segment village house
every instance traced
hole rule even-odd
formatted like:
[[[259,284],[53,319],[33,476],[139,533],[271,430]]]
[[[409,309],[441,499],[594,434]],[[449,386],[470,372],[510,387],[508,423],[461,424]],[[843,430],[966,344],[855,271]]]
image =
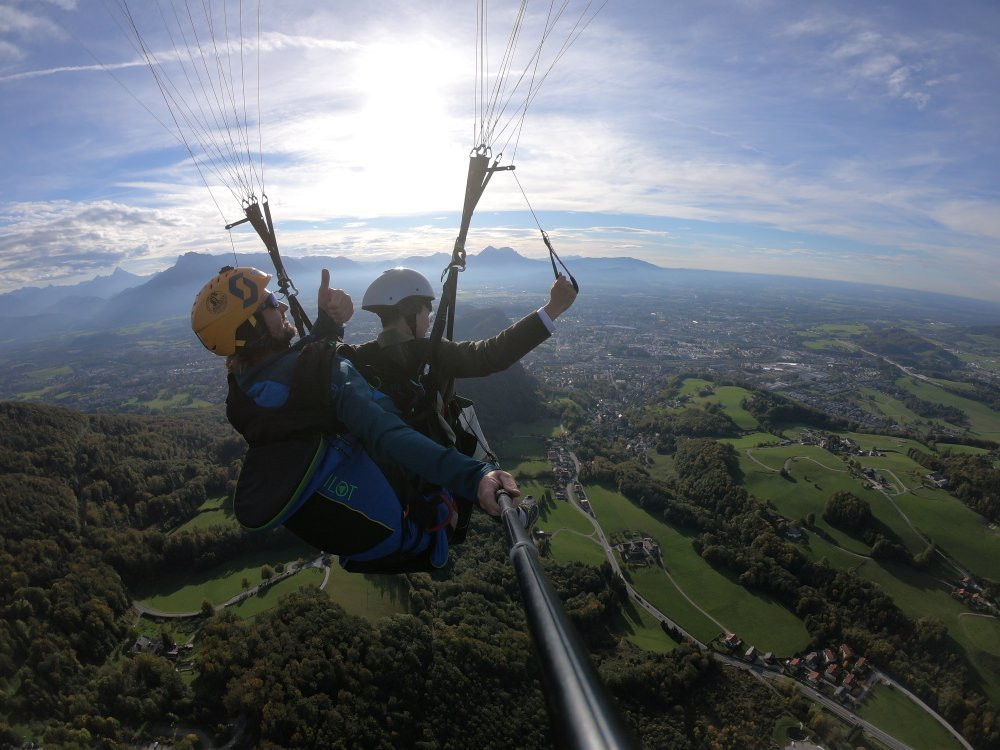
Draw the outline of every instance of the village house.
[[[834,663],[828,665],[823,675],[826,680],[836,685],[838,678],[839,666]]]
[[[731,649],[739,648],[742,644],[742,640],[734,633],[729,633],[725,635],[723,642],[726,646]]]
[[[849,660],[854,659],[855,655],[852,648],[846,644],[841,644],[839,651],[841,658]]]
[[[747,661],[755,661],[757,652],[755,646],[751,645],[745,652],[744,657]]]
[[[823,650],[823,656],[824,664],[828,665],[834,663],[837,659],[836,655],[832,649],[828,648]]]
[[[936,471],[924,476],[931,483],[940,488],[945,488],[948,484],[948,479]]]
[[[141,634],[133,645],[131,650],[132,654],[146,653],[150,653],[155,655],[159,653],[162,647],[162,643],[158,640],[150,638]]]

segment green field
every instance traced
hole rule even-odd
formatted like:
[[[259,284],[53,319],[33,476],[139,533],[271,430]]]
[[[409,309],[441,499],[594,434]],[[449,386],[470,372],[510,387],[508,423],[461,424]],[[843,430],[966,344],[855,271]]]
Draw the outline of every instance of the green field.
[[[216,605],[224,602],[242,591],[242,578],[247,578],[253,586],[261,582],[260,570],[264,564],[274,566],[278,563],[293,561],[297,556],[314,555],[313,551],[303,548],[280,551],[263,551],[249,554],[206,571],[198,573],[185,573],[164,577],[144,591],[138,592],[136,597],[151,608],[167,612],[196,612],[200,609],[202,601],[206,599]]]
[[[816,446],[792,445],[749,450],[740,452],[740,467],[744,475],[743,484],[750,493],[761,502],[772,502],[780,514],[797,521],[812,512],[815,516],[815,524],[836,541],[838,545],[857,554],[866,555],[871,551],[864,542],[828,524],[822,517],[827,501],[834,492],[850,492],[868,501],[875,516],[904,539],[915,553],[927,546],[915,536],[880,493],[864,489],[862,483],[848,473],[845,465],[839,458]],[[788,478],[780,476],[779,471],[788,462]]]
[[[501,460],[506,464],[527,459],[537,459],[546,455],[546,438],[559,436],[562,432],[558,419],[546,419],[528,423],[521,423],[515,422],[508,425],[508,436],[499,441],[493,446]]]
[[[923,418],[908,408],[900,401],[879,391],[869,388],[861,388],[860,392],[862,397],[856,400],[857,405],[873,414],[885,416],[903,425],[912,425],[923,421]]]
[[[806,330],[794,331],[802,340],[805,347],[812,350],[832,349],[851,350],[858,348],[848,340],[854,336],[862,334],[868,331],[868,327],[862,324],[850,325],[825,324],[815,326]]]
[[[995,617],[971,613],[960,616],[960,625],[967,638],[968,642],[990,657],[1000,661],[1000,621]]]
[[[339,604],[349,613],[373,621],[394,614],[407,612],[405,589],[398,577],[394,576],[356,574],[345,572],[334,559],[331,567],[330,578],[325,590],[331,600]]]
[[[891,481],[913,489],[888,499],[880,492],[864,488],[861,482],[842,470],[847,467],[839,457],[817,447],[798,445],[749,449],[754,461],[740,450],[740,466],[744,474],[744,486],[760,501],[771,501],[782,514],[795,520],[812,511],[816,517],[816,525],[829,534],[839,548],[810,532],[800,549],[815,561],[825,560],[834,567],[853,570],[880,585],[910,618],[937,617],[966,652],[994,701],[1000,696],[1000,660],[982,648],[983,640],[969,633],[971,627],[993,633],[989,625],[969,625],[966,607],[951,597],[947,586],[938,579],[943,575],[958,578],[947,565],[923,572],[902,565],[882,564],[865,557],[869,550],[861,541],[829,525],[821,517],[828,496],[838,490],[850,491],[869,502],[874,516],[893,531],[914,554],[927,547],[923,536],[914,531],[902,516],[972,572],[995,580],[1000,573],[1000,534],[988,528],[983,519],[944,491],[920,486],[924,470],[904,454],[911,446],[926,451],[930,450],[916,441],[854,433],[846,433],[864,448],[888,451],[882,457],[855,456],[861,465],[876,468]],[[782,478],[777,471],[790,457],[789,471],[792,481]]]
[[[649,602],[701,642],[706,643],[725,630],[696,608],[665,576],[662,570],[655,568],[641,568],[628,572],[632,585]],[[671,640],[664,634],[664,640]]]
[[[553,503],[541,508],[537,527],[546,531],[553,531],[561,528],[571,530],[584,535],[589,535],[594,533],[593,525],[586,515],[569,501],[556,499]]]
[[[293,593],[306,586],[319,586],[323,578],[322,570],[310,568],[277,583],[270,587],[263,594],[256,594],[235,605],[230,608],[244,618],[255,616],[276,606],[279,600],[286,595]]]
[[[943,490],[937,489],[921,488],[893,498],[895,503],[924,534],[957,561],[977,574],[995,580],[1000,576],[1000,535],[990,529],[983,518]]]
[[[680,389],[678,396],[691,396],[691,404],[700,405],[717,403],[722,406],[724,413],[731,418],[738,427],[744,430],[750,430],[759,427],[756,418],[741,406],[742,400],[751,396],[750,392],[743,388],[736,386],[714,386],[708,381],[697,378],[687,378]],[[712,387],[714,394],[706,396],[699,396],[698,392],[705,387]]]
[[[25,377],[36,380],[40,380],[58,377],[64,377],[74,373],[74,369],[67,364],[35,370],[25,373]]]
[[[870,330],[869,326],[865,324],[819,324],[808,330],[824,334],[841,335],[850,336],[863,334]]]
[[[741,451],[747,448],[755,448],[761,446],[777,445],[782,439],[771,433],[755,432],[736,438],[730,438],[720,439],[719,442],[731,444],[737,451]]]
[[[880,684],[873,688],[859,710],[861,716],[909,746],[915,750],[961,750],[962,746],[942,725],[906,696],[892,687]]]
[[[554,560],[561,562],[577,561],[597,567],[604,563],[607,559],[599,542],[595,539],[570,530],[562,530],[554,534],[550,541],[550,551],[549,556]]]
[[[623,633],[626,639],[640,648],[655,653],[667,653],[676,648],[677,643],[663,632],[658,621],[643,608],[630,601],[623,610],[620,620],[617,624],[618,630]]]
[[[183,525],[171,530],[170,534],[220,525],[238,527],[239,524],[228,505],[228,497],[218,497],[206,501],[198,510],[197,514]]]
[[[688,538],[631,503],[619,493],[601,486],[589,485],[584,489],[607,536],[619,531],[641,531],[657,540],[661,547],[666,568],[681,590],[712,617],[699,614],[686,620],[684,612],[690,613],[692,607],[662,607],[661,611],[703,641],[709,640],[723,629],[738,633],[747,642],[779,654],[790,654],[804,648],[808,641],[808,635],[802,622],[785,608],[768,598],[749,591],[712,567],[694,551]],[[676,603],[679,593],[662,572],[640,569],[632,572],[635,587],[655,605],[665,596]]]
[[[937,442],[937,447],[939,453],[959,454],[985,455],[991,452],[983,448],[958,444]]]
[[[677,393],[678,398],[686,396],[696,397],[698,392],[702,389],[713,386],[713,382],[700,378],[685,378]]]
[[[171,394],[162,390],[155,399],[140,400],[133,397],[122,404],[127,407],[138,406],[143,406],[155,412],[182,408],[189,409],[215,408],[216,404],[194,397],[189,393],[183,391]]]
[[[901,387],[909,391],[921,399],[958,408],[965,412],[969,419],[970,429],[979,436],[991,440],[1000,441],[1000,414],[995,411],[985,404],[953,394],[932,383],[908,377],[901,377],[895,382]]]
[[[661,480],[666,481],[676,478],[675,462],[673,456],[664,455],[653,452],[646,455],[653,461],[652,466],[647,467],[653,477]]]

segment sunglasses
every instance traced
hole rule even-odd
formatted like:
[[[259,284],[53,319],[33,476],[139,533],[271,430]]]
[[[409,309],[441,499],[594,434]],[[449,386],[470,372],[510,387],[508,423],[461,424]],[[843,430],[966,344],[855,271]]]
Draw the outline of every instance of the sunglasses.
[[[261,304],[259,310],[264,311],[270,309],[279,309],[280,302],[274,293],[269,292]]]

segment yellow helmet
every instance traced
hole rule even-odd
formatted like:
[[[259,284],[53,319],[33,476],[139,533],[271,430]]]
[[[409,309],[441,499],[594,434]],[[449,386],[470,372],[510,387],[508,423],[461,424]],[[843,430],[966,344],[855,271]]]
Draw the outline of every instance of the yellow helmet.
[[[227,356],[233,354],[247,343],[246,338],[238,339],[238,330],[243,323],[258,324],[255,315],[267,295],[266,287],[272,276],[254,267],[224,267],[219,274],[205,285],[196,297],[191,313],[191,328],[206,348],[218,355]]]

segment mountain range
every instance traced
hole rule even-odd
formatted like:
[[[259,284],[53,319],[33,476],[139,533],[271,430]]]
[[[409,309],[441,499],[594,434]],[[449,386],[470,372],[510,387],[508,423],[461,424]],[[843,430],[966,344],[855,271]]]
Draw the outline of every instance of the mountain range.
[[[233,255],[190,252],[179,257],[173,266],[150,276],[138,276],[118,269],[112,274],[70,286],[28,287],[0,295],[0,322],[8,342],[79,331],[94,331],[187,316],[196,292],[223,266],[236,264]],[[312,256],[282,258],[286,271],[297,284],[302,304],[310,311],[323,267],[331,271],[333,286],[347,290],[357,302],[370,282],[381,272],[396,265],[414,268],[436,283],[450,261],[450,255],[442,253],[387,261],[358,261],[343,257]],[[525,258],[512,249],[487,247],[482,252],[469,256],[467,270],[462,275],[460,285],[463,290],[490,288],[544,291],[554,278],[548,261]],[[595,284],[627,286],[633,278],[667,273],[665,269],[632,258],[576,258],[571,262]],[[238,263],[272,271],[271,258],[265,253],[241,255]]]
[[[849,308],[870,310],[875,315],[883,305],[905,305],[915,313],[967,324],[1000,323],[1000,305],[965,298],[866,284],[728,272],[665,268],[630,257],[566,257],[566,262],[584,292],[661,294],[666,298],[704,294],[716,295],[720,306],[755,299],[772,306],[778,299],[806,303],[834,296]],[[97,331],[188,316],[195,294],[222,266],[235,264],[233,255],[190,252],[179,257],[173,266],[150,276],[138,276],[117,268],[113,274],[70,286],[28,287],[0,295],[0,326],[5,332],[0,345],[82,331]],[[436,285],[451,259],[446,253],[390,260],[361,261],[339,256],[284,257],[286,271],[297,283],[301,302],[310,314],[322,268],[330,269],[333,286],[347,290],[358,305],[366,287],[380,272],[395,265],[417,269]],[[526,258],[511,248],[487,247],[478,254],[470,254],[458,287],[464,291],[485,290],[542,293],[552,284],[553,270],[548,260]],[[273,269],[268,254],[242,254],[238,264]]]

